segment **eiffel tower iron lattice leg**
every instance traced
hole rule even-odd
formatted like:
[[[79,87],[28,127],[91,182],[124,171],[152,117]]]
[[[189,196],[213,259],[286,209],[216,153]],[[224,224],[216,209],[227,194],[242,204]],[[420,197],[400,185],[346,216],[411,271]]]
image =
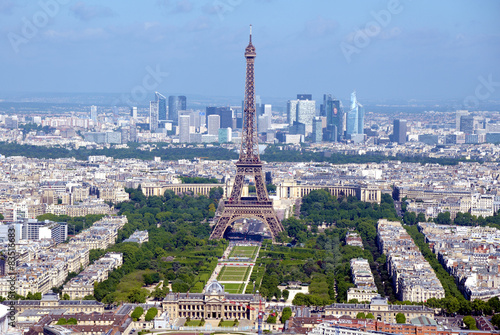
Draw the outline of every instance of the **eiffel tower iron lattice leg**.
[[[230,197],[224,203],[224,209],[214,228],[210,237],[212,239],[218,239],[223,238],[225,230],[236,220],[242,218],[253,218],[262,220],[267,226],[274,241],[278,234],[284,230],[273,209],[272,202],[269,198],[265,184],[262,168],[262,163],[259,156],[256,123],[254,76],[254,60],[256,56],[255,48],[252,44],[252,36],[250,31],[250,40],[248,45],[245,50],[245,57],[247,62],[246,75],[244,113],[244,121],[242,135],[242,140],[239,160],[236,164],[237,170],[234,183]],[[241,194],[246,175],[254,178],[256,190],[256,197],[242,197]]]
[[[237,163],[237,173],[230,198],[224,202],[224,209],[211,235],[210,239],[218,239],[222,238],[227,228],[236,220],[242,218],[253,218],[262,220],[267,225],[274,241],[277,235],[284,230],[275,213],[271,201],[268,196],[264,181],[261,163],[251,164],[246,164],[242,165]],[[245,175],[253,176],[255,181],[257,197],[241,197],[241,191],[243,187],[243,183]]]

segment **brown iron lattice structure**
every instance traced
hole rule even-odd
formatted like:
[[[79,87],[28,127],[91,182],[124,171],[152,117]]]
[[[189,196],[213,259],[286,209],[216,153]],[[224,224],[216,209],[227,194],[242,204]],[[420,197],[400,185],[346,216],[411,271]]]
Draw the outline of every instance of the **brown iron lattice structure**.
[[[244,111],[244,118],[241,147],[239,159],[236,164],[237,172],[230,197],[224,201],[224,209],[214,228],[210,237],[212,239],[218,239],[223,238],[225,230],[238,219],[245,218],[254,218],[262,220],[267,226],[274,241],[278,234],[285,230],[278,219],[272,205],[272,201],[269,198],[264,181],[264,177],[262,169],[262,163],[259,156],[256,123],[255,96],[254,83],[254,62],[256,55],[255,48],[252,43],[251,25],[250,27],[250,38],[249,43],[245,50],[246,66],[246,77]],[[241,196],[245,176],[250,176],[254,178],[256,190],[256,196],[246,197]]]

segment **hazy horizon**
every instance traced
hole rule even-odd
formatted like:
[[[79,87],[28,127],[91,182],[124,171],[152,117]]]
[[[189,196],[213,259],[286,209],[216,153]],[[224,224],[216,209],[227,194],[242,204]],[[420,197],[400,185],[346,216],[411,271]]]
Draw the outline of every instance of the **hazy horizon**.
[[[500,8],[500,2],[446,1],[362,1],[358,2],[259,0],[251,1],[235,0],[195,1],[153,0],[129,3],[111,0],[103,4],[97,1],[44,0],[37,2],[2,0],[0,4],[1,33],[0,46],[4,51],[0,56],[4,80],[0,82],[0,91],[5,95],[38,93],[75,94],[90,92],[97,94],[121,94],[117,101],[123,104],[126,99],[146,104],[155,90],[167,95],[182,94],[187,96],[243,98],[245,73],[244,49],[248,42],[249,24],[253,24],[253,40],[257,53],[255,69],[256,91],[263,99],[294,99],[297,93],[311,93],[319,105],[324,93],[332,94],[346,103],[351,91],[356,90],[360,101],[446,101],[455,100],[465,108],[500,100],[500,24],[497,18]]]

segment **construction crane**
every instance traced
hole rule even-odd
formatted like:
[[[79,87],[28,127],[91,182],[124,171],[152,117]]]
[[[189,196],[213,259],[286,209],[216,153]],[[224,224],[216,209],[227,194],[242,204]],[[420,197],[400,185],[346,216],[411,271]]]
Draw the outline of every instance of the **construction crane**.
[[[262,329],[263,317],[268,314],[272,316],[274,316],[277,314],[273,313],[266,313],[263,308],[262,305],[262,299],[259,299],[258,316],[258,335],[262,335]],[[230,300],[229,302],[232,304],[237,305],[244,307],[245,307],[250,310],[255,310],[255,308],[250,306],[251,305],[246,305],[242,303]]]
[[[262,325],[263,317],[264,313],[261,307],[261,303],[262,301],[263,300],[259,299],[259,304],[258,321],[258,335],[262,335]]]

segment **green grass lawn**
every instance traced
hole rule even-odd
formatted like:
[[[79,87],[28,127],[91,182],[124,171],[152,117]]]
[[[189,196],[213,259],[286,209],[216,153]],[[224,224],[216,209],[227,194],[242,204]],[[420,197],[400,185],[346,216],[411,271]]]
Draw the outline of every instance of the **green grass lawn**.
[[[232,321],[222,321],[220,327],[233,327],[234,321],[235,320],[230,320]]]
[[[250,267],[227,266],[224,266],[219,274],[217,278],[218,281],[241,281],[241,282],[245,281],[248,275]]]
[[[235,246],[231,251],[229,257],[245,257],[249,258],[254,259],[257,253],[258,247],[256,246]]]
[[[155,273],[151,270],[137,270],[123,277],[120,282],[117,286],[116,295],[115,301],[119,302],[123,301],[127,301],[127,297],[130,292],[135,288],[141,288],[144,284],[143,274]]]
[[[243,290],[244,286],[244,284],[243,283],[239,284],[235,283],[227,283],[229,284],[224,284],[223,283],[225,292],[233,294],[241,294]]]
[[[190,320],[189,323],[188,321],[186,326],[191,326],[198,327],[200,324],[201,320]]]

